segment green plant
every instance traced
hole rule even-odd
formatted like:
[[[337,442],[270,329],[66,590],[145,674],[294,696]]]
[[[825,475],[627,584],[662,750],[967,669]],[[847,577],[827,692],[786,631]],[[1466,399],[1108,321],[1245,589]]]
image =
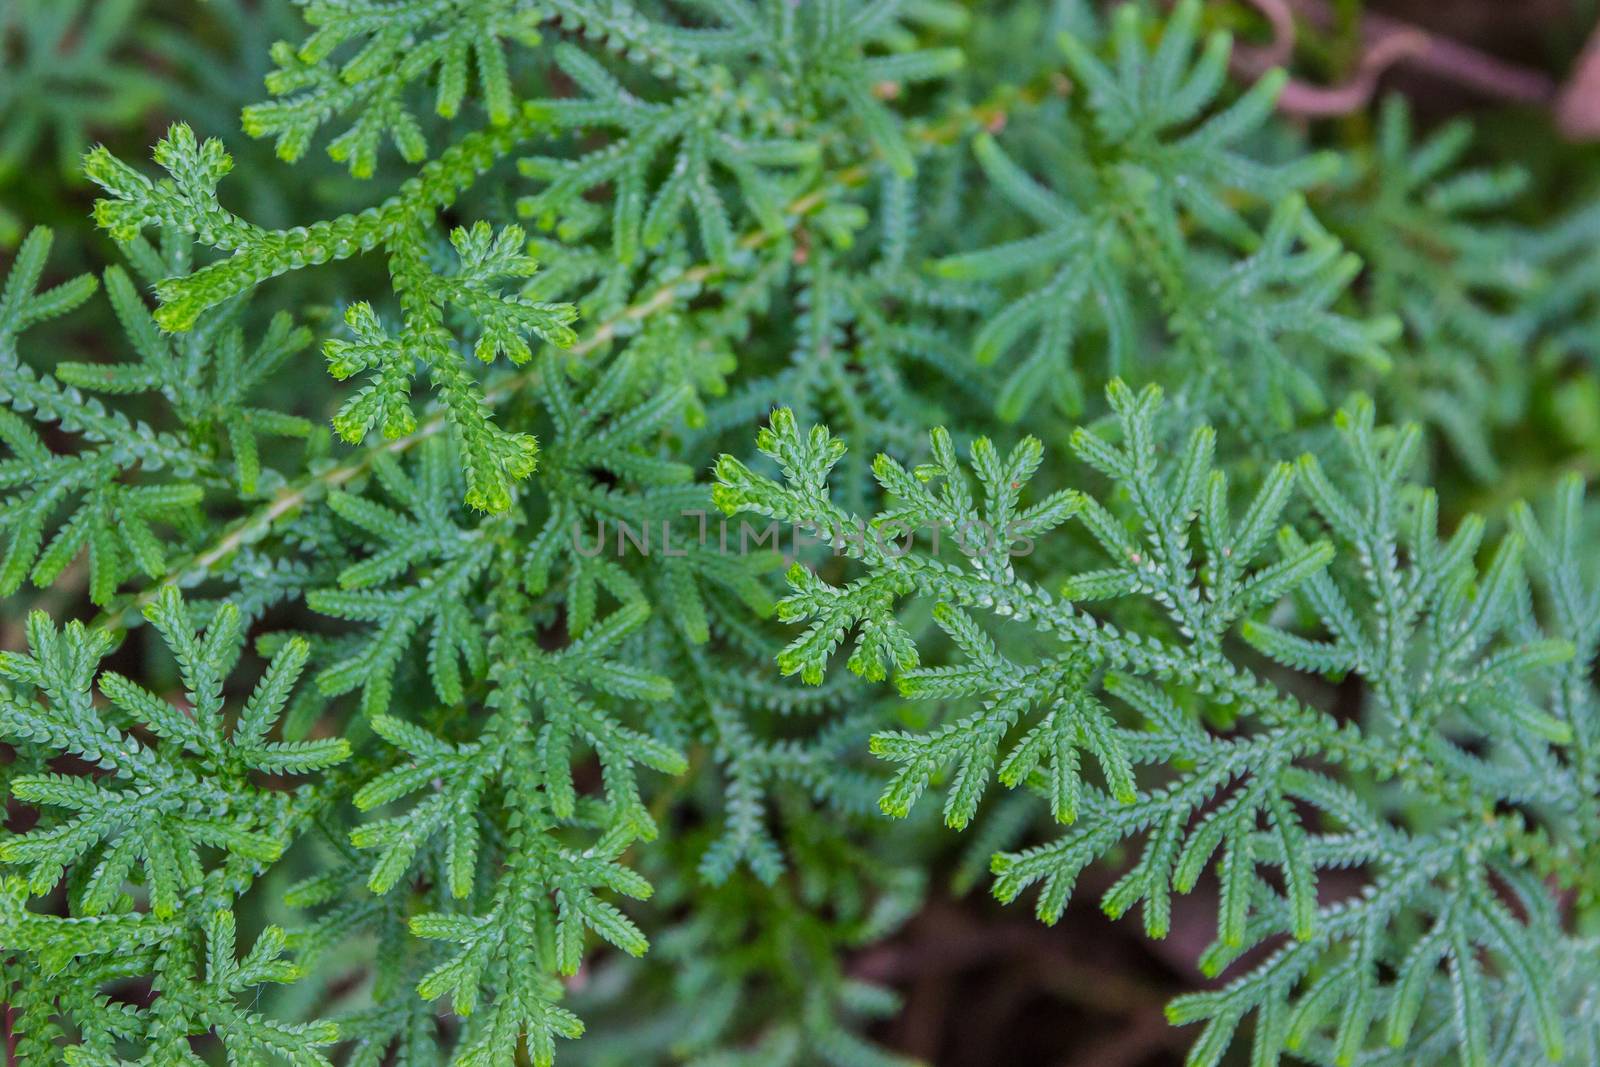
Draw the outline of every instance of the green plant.
[[[21,0],[0,14],[0,113],[7,130],[0,142],[0,188],[9,186],[34,155],[48,155],[61,176],[78,179],[80,156],[87,147],[89,123],[124,124],[143,113],[160,91],[159,82],[115,54],[139,8],[139,0],[123,0],[90,6],[80,2],[52,3]],[[0,207],[0,243],[14,246],[24,222],[13,212]]]
[[[103,144],[85,153],[95,223],[126,263],[58,280],[42,225],[18,243],[0,299],[0,779],[13,815],[0,839],[0,992],[13,1059],[81,1064],[892,1064],[897,993],[860,962],[904,931],[948,874],[963,892],[988,864],[1002,902],[1033,894],[1046,924],[1079,914],[1088,871],[1111,918],[1138,909],[1149,940],[1203,914],[1215,938],[1168,1018],[1194,1030],[1190,1063],[1595,1063],[1600,604],[1583,483],[1594,462],[1593,271],[1579,261],[1594,212],[1517,199],[1532,175],[1471,147],[1465,125],[1414,138],[1403,103],[1383,104],[1377,133],[1296,128],[1273,115],[1284,75],[1230,84],[1232,5],[820,0],[309,0],[304,41],[273,45],[268,101],[244,107],[243,128],[283,158],[272,165],[176,122],[153,151],[161,175]],[[132,34],[220,86],[219,46],[121,6]],[[927,817],[929,793],[981,856],[961,858]],[[45,41],[58,16],[23,6],[23,37]],[[289,190],[319,147],[341,171]],[[191,91],[151,76],[160,100]]]
[[[1174,1023],[1207,1022],[1190,1059],[1216,1063],[1246,1015],[1255,1014],[1254,1058],[1267,1062],[1306,1046],[1352,1063],[1377,1019],[1398,1049],[1420,1024],[1436,1047],[1458,1046],[1463,1062],[1489,1063],[1493,1004],[1505,1011],[1493,1039],[1564,1056],[1562,1017],[1594,984],[1582,967],[1551,980],[1545,962],[1585,950],[1566,943],[1536,872],[1588,865],[1594,815],[1572,709],[1555,690],[1587,674],[1588,658],[1572,669],[1578,635],[1591,658],[1598,598],[1577,574],[1575,519],[1582,506],[1581,481],[1564,484],[1560,536],[1550,541],[1525,512],[1477,572],[1484,523],[1470,515],[1441,543],[1436,495],[1406,481],[1421,439],[1416,427],[1380,431],[1364,398],[1339,413],[1351,485],[1338,486],[1314,456],[1273,467],[1233,518],[1228,475],[1212,466],[1215,432],[1200,426],[1161,463],[1160,391],[1109,387],[1118,440],[1079,430],[1071,442],[1079,460],[1115,484],[1128,515],[1069,489],[1017,510],[1043,450],[1031,437],[1004,459],[984,437],[971,445],[976,497],[944,431],[933,433],[933,462],[909,472],[884,454],[873,465],[892,507],[867,521],[844,513],[826,496],[827,474],[842,452],[824,429],[803,436],[786,410],[777,411],[760,447],[784,467],[783,483],[760,477],[728,455],[718,465],[720,503],[807,526],[866,567],[865,577],[834,587],[796,564],[782,615],[810,625],[778,661],[816,683],[837,644],[858,631],[851,669],[871,679],[892,671],[904,696],[978,706],[930,733],[878,732],[872,752],[900,766],[878,801],[886,814],[904,818],[938,772],[952,766],[943,819],[956,830],[971,823],[990,779],[1039,792],[1066,833],[1052,843],[994,856],[995,893],[1007,902],[1038,883],[1040,919],[1057,922],[1083,869],[1130,838],[1142,840],[1137,861],[1100,900],[1113,918],[1140,904],[1148,936],[1170,932],[1171,892],[1189,893],[1218,856],[1217,940],[1202,964],[1213,975],[1262,942],[1279,942],[1277,952],[1217,991],[1180,997],[1167,1012]],[[1005,557],[1071,516],[1078,518],[1112,565],[1067,576],[1058,596],[1023,578]],[[1286,672],[1361,680],[1371,697],[1362,722],[1345,722],[1299,697],[1291,680],[1267,680],[1229,642],[1236,622],[1241,640]],[[933,617],[960,655],[952,665],[926,666],[896,616],[901,596],[936,598]],[[1519,567],[1526,539],[1540,543],[1538,568],[1554,595],[1586,606],[1547,635],[1532,618]],[[966,609],[1045,632],[1059,647],[1036,662],[1017,663]],[[881,545],[885,530],[935,528],[995,531],[996,537],[946,539],[944,554]],[[1281,519],[1299,480],[1328,538],[1309,543]],[[1369,872],[1363,892],[1322,903],[1318,868]],[[1291,595],[1302,615],[1289,630],[1253,617]],[[1150,600],[1135,630],[1116,623],[1124,597]],[[1137,768],[1166,768],[1143,788]],[[1524,809],[1563,814],[1537,825]],[[1480,956],[1496,961],[1493,995]],[[1276,559],[1260,559],[1276,531]]]

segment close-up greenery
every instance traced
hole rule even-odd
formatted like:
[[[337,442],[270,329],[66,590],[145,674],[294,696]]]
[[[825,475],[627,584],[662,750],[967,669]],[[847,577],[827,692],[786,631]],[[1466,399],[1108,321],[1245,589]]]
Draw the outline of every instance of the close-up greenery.
[[[1509,1065],[1600,1063],[1600,493],[1600,68],[1594,4],[1239,0],[0,0],[0,949],[0,1033],[7,1064],[543,1067]]]

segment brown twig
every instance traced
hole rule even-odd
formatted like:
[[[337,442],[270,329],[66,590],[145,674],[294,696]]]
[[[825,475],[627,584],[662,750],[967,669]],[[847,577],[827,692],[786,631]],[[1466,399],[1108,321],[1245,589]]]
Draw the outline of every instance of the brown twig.
[[[1280,111],[1305,117],[1328,117],[1351,113],[1367,104],[1375,93],[1380,76],[1391,67],[1402,62],[1493,98],[1520,103],[1550,102],[1557,90],[1554,81],[1539,71],[1508,63],[1474,48],[1386,16],[1366,14],[1360,27],[1364,48],[1354,77],[1339,86],[1321,87],[1298,80],[1289,80],[1279,100]],[[1233,64],[1240,73],[1256,76],[1275,66],[1281,66],[1293,55],[1296,16],[1322,28],[1332,24],[1334,15],[1324,0],[1248,0],[1273,27],[1273,42],[1260,48],[1240,47],[1235,50]],[[1596,58],[1594,76],[1600,82],[1600,58]],[[1600,123],[1600,108],[1591,104],[1596,120]],[[1600,95],[1600,85],[1590,95]]]
[[[1287,0],[1248,0],[1267,19],[1273,31],[1272,41],[1264,47],[1237,46],[1234,51],[1235,63],[1242,67],[1249,66],[1251,73],[1259,73],[1275,67],[1286,66],[1292,56],[1296,35],[1293,12]]]
[[[1557,119],[1559,127],[1566,136],[1575,140],[1600,140],[1600,26],[1597,26],[1589,38],[1572,74],[1563,87],[1557,103]]]

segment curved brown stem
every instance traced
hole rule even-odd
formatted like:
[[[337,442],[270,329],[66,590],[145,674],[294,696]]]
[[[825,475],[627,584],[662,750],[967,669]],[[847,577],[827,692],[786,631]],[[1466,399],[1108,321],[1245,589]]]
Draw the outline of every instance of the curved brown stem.
[[[1589,38],[1573,72],[1563,87],[1557,105],[1557,118],[1560,129],[1568,137],[1575,140],[1600,140],[1600,25]]]
[[[1322,87],[1291,79],[1280,96],[1279,107],[1285,113],[1307,117],[1327,117],[1347,114],[1367,104],[1377,89],[1378,79],[1390,67],[1402,61],[1449,81],[1501,100],[1524,103],[1547,102],[1555,96],[1555,83],[1543,73],[1509,63],[1458,42],[1382,15],[1366,14],[1360,27],[1365,48],[1354,76],[1340,86]],[[1235,50],[1234,67],[1242,73],[1256,76],[1275,66],[1281,66],[1293,55],[1296,16],[1318,26],[1332,25],[1333,15],[1324,0],[1248,0],[1268,21],[1274,31],[1272,43],[1260,48],[1239,47]],[[1595,84],[1584,97],[1600,125],[1600,54],[1593,61]]]
[[[1239,66],[1252,68],[1257,72],[1287,65],[1292,56],[1296,37],[1294,14],[1287,0],[1248,0],[1270,23],[1273,33],[1273,40],[1264,47],[1235,46],[1234,59]]]
[[[1278,102],[1279,109],[1287,113],[1310,118],[1331,117],[1348,114],[1365,106],[1377,91],[1379,77],[1390,67],[1403,60],[1419,58],[1431,47],[1428,37],[1419,31],[1404,30],[1380,39],[1364,52],[1355,76],[1339,86],[1323,87],[1292,79],[1285,86]]]

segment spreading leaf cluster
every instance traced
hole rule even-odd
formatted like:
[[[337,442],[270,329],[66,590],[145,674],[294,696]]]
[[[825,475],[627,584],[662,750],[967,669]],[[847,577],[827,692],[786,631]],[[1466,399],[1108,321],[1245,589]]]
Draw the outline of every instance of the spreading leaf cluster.
[[[1046,924],[1124,922],[1186,966],[1167,1013],[1194,1065],[1600,1064],[1600,595],[1592,482],[1600,452],[1594,177],[1543,128],[1483,138],[1393,96],[1340,123],[1290,122],[1277,109],[1289,75],[1241,76],[1231,29],[1256,27],[1250,3],[901,0],[333,0],[213,5],[193,30],[157,0],[15,4],[0,18],[0,653],[0,997],[12,1060],[83,1067],[655,1064],[889,1067],[906,983],[882,965],[930,902],[983,885]],[[29,192],[51,166],[86,182],[41,199]]]

